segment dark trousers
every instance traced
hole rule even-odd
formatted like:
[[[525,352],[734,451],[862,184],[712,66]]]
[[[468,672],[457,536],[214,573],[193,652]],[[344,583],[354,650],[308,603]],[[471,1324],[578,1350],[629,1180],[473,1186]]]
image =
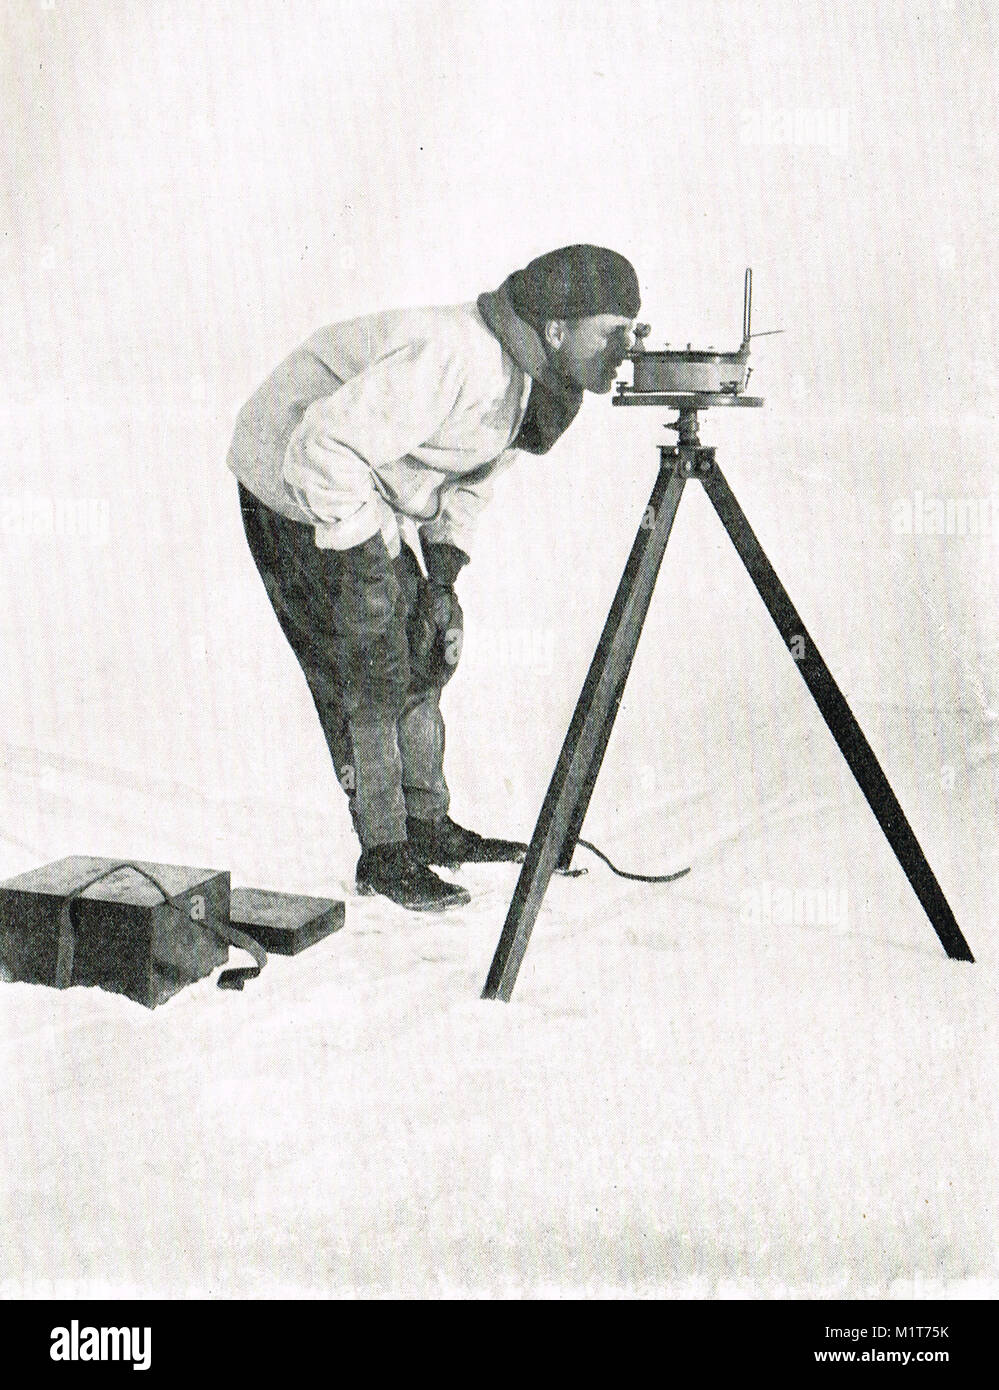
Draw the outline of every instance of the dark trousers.
[[[439,706],[441,684],[432,671],[419,672],[411,661],[407,633],[423,579],[414,556],[405,546],[397,561],[390,562],[379,537],[348,553],[317,548],[314,528],[280,516],[239,484],[240,506],[249,548],[284,633],[296,655],[308,683],[341,786],[345,789],[354,826],[363,848],[406,839],[406,816],[433,821],[447,813],[450,797],[443,773],[444,725]]]

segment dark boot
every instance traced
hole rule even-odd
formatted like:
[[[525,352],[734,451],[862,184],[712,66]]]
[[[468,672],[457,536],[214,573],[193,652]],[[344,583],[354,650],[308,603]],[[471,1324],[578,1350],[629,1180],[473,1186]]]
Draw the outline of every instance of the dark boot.
[[[484,837],[461,827],[446,816],[436,822],[407,818],[407,833],[409,845],[415,857],[423,863],[453,868],[465,863],[476,862],[523,862],[528,846],[524,843]]]
[[[363,852],[356,868],[356,885],[360,894],[382,894],[401,906],[412,910],[433,911],[466,904],[470,901],[470,894],[459,885],[444,881],[414,857],[407,842],[392,842],[372,847]]]

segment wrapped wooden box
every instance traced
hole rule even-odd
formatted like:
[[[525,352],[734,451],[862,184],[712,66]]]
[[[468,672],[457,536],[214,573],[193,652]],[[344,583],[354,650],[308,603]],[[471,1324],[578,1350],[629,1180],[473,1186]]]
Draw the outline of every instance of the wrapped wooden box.
[[[204,868],[71,856],[0,883],[0,978],[65,988],[71,985],[93,986],[122,994],[152,1008],[228,961],[230,873]]]

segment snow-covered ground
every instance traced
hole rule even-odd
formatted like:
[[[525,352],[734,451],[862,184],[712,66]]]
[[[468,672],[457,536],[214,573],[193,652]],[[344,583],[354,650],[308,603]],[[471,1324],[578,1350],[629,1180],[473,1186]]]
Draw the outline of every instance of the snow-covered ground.
[[[0,1291],[22,1295],[645,1294],[688,1296],[938,1296],[997,1288],[995,1203],[997,931],[987,907],[997,869],[995,843],[983,838],[981,807],[995,805],[996,727],[970,715],[951,728],[946,818],[926,818],[940,791],[913,773],[913,750],[945,737],[938,719],[872,706],[861,713],[979,960],[974,966],[948,961],[803,690],[779,715],[782,731],[757,729],[755,789],[746,747],[731,750],[713,785],[645,797],[597,836],[624,866],[667,869],[690,861],[691,875],[666,888],[624,883],[591,859],[587,877],[553,882],[510,1005],[478,999],[517,870],[477,866],[461,876],[477,893],[469,909],[429,918],[351,896],[345,929],[294,960],[275,958],[242,995],[201,982],[154,1012],[101,992],[3,985],[3,1244]],[[248,846],[233,880],[259,882],[252,867],[253,816],[243,807],[110,776],[55,756],[42,760],[8,749],[7,768],[22,812],[1,852],[9,873],[45,857],[126,847],[125,823],[155,825],[160,858],[182,858],[211,822]],[[342,896],[353,856],[335,816],[279,846],[285,870],[267,885]],[[807,766],[807,785],[784,774]],[[300,828],[307,808],[286,808]]]
[[[593,860],[586,878],[553,881],[510,1005],[479,1000],[516,878],[513,867],[475,868],[460,876],[479,892],[468,909],[437,919],[350,897],[345,929],[294,960],[277,959],[239,995],[202,981],[154,1012],[97,991],[0,985],[3,1062],[0,1294],[645,1294],[929,1297],[999,1289],[995,1187],[997,1037],[997,758],[994,534],[910,535],[892,528],[892,503],[916,490],[986,496],[995,424],[972,416],[933,458],[907,446],[931,434],[932,419],[814,417],[771,409],[703,423],[739,498],[876,750],[978,959],[973,966],[948,961],[697,484],[685,496],[584,832],[626,869],[693,871],[669,887],[624,883]],[[183,461],[185,489],[176,489],[167,458],[145,471],[142,511],[121,491],[100,535],[8,534],[3,613],[8,659],[1,696],[0,875],[73,853],[230,868],[233,883],[333,896],[348,894],[357,850],[308,693],[247,555],[224,457],[226,418],[200,406],[167,441]],[[590,404],[557,454],[510,471],[459,586],[467,617],[466,651],[445,700],[454,817],[487,832],[528,836],[654,472],[661,421]],[[110,439],[126,418],[109,411],[94,424]]]

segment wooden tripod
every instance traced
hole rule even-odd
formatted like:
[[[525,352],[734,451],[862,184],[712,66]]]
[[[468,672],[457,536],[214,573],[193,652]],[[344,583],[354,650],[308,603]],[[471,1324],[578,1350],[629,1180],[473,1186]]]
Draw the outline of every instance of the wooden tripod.
[[[760,398],[708,395],[662,396],[650,400],[679,408],[677,445],[660,447],[660,469],[582,689],[525,858],[483,992],[482,998],[509,1001],[552,873],[570,864],[609,740],[685,484],[691,478],[702,483],[714,507],[853,774],[950,959],[972,962],[974,957],[877,758],[785,590],[715,460],[715,449],[699,443],[697,411],[713,404],[760,406]]]

